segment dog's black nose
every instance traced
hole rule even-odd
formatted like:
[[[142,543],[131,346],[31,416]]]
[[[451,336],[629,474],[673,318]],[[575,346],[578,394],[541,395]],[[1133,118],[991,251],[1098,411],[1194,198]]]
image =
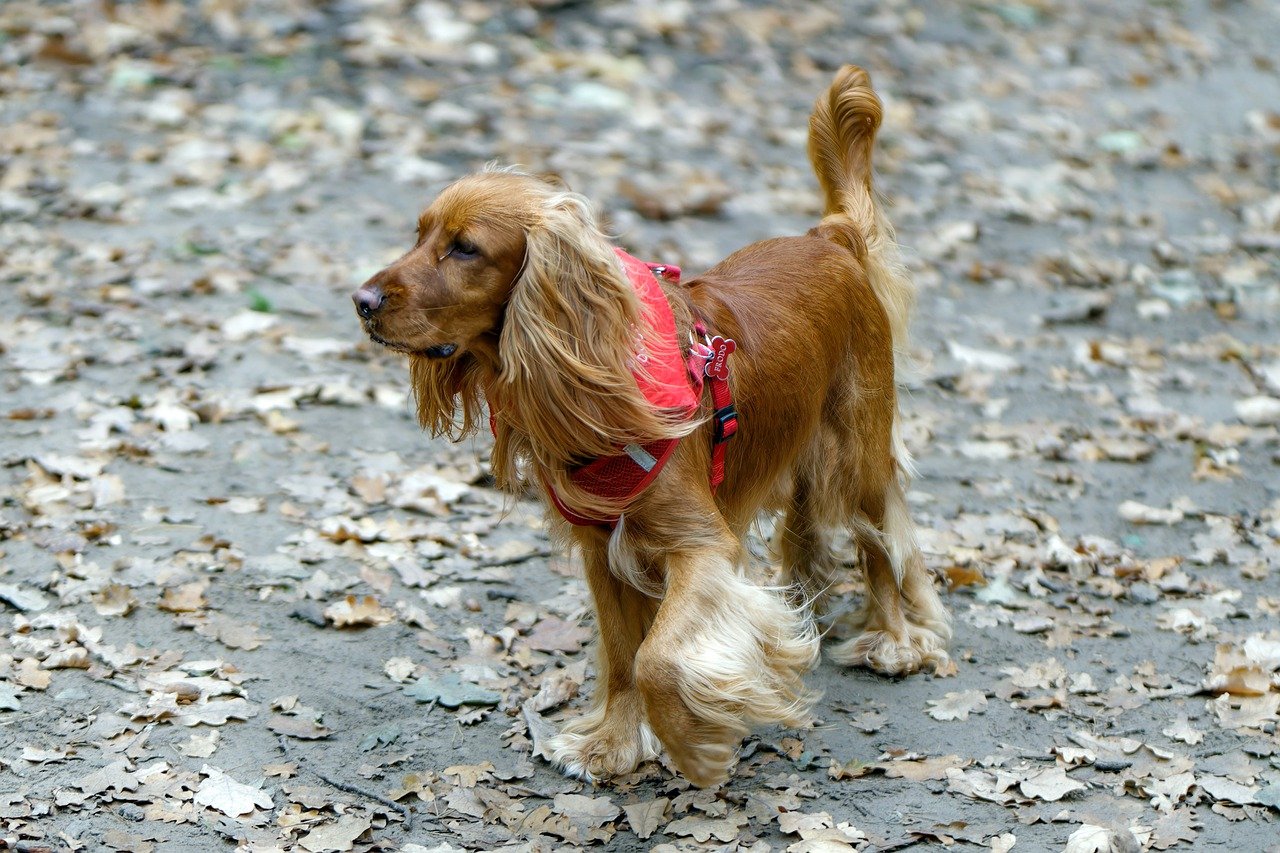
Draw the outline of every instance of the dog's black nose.
[[[382,291],[375,287],[361,287],[352,296],[357,312],[362,318],[369,318],[381,308],[384,302]]]

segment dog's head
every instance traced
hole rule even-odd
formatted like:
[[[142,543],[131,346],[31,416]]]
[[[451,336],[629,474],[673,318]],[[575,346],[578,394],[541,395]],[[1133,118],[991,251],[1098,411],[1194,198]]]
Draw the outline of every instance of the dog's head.
[[[620,441],[667,436],[675,429],[667,416],[648,405],[632,377],[637,329],[643,321],[639,301],[585,199],[537,177],[513,171],[487,171],[466,177],[446,188],[419,218],[416,243],[410,251],[366,282],[352,296],[362,324],[373,341],[409,355],[420,423],[435,433],[461,437],[478,426],[481,395],[500,405],[499,421],[515,424],[549,455],[542,463],[556,464],[551,454],[590,458],[611,452]]]
[[[469,354],[483,356],[495,347],[509,294],[524,264],[529,231],[538,218],[536,208],[542,182],[527,176],[498,171],[469,176],[451,185],[419,216],[414,247],[363,284],[352,296],[358,314],[369,338],[391,349],[426,359],[461,359]]]

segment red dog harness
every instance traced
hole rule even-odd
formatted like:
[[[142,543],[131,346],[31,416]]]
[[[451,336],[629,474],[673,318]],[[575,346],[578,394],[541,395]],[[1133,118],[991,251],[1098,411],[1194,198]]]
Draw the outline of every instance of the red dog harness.
[[[620,263],[641,304],[645,329],[637,335],[634,377],[645,398],[657,408],[682,412],[689,418],[695,414],[704,384],[711,387],[714,429],[710,480],[713,493],[724,480],[724,443],[737,432],[737,417],[729,385],[728,357],[736,348],[735,341],[717,336],[709,337],[702,321],[694,325],[697,336],[687,357],[681,354],[674,316],[657,278],[678,284],[681,269],[671,265],[648,264],[615,247]],[[630,444],[620,447],[618,455],[595,459],[569,472],[571,481],[584,492],[608,500],[611,504],[626,507],[651,485],[672,455],[679,440],[671,437],[642,445]],[[595,518],[575,512],[548,485],[548,492],[560,515],[576,526],[615,526],[619,517]]]

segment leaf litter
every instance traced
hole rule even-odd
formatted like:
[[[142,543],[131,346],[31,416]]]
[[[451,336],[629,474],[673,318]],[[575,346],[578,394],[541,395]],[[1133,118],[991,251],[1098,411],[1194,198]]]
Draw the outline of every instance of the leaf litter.
[[[900,847],[917,840],[1065,850],[1193,849],[1202,835],[1263,847],[1279,816],[1280,562],[1280,351],[1272,336],[1280,295],[1268,253],[1280,246],[1280,190],[1265,166],[1280,136],[1274,109],[1202,88],[1206,67],[1247,93],[1263,78],[1275,27],[1236,8],[1134,7],[1144,19],[1023,3],[923,9],[890,4],[851,18],[827,2],[784,11],[745,4],[383,3],[328,6],[155,2],[140,4],[5,3],[0,9],[0,270],[14,304],[0,324],[4,440],[0,516],[0,771],[17,783],[0,795],[5,847],[142,850],[233,842],[243,851],[565,849],[644,842],[656,850],[856,850]],[[545,765],[548,738],[584,709],[594,681],[586,584],[545,538],[536,506],[494,494],[485,475],[487,444],[432,444],[413,425],[403,367],[359,338],[346,298],[352,286],[404,249],[398,228],[445,179],[495,158],[560,175],[611,213],[611,230],[639,253],[702,269],[754,235],[802,231],[821,213],[802,151],[805,114],[836,64],[853,59],[873,69],[887,108],[878,163],[922,298],[903,431],[923,470],[911,497],[928,563],[945,580],[957,627],[955,679],[893,682],[824,667],[814,677],[827,692],[810,729],[755,733],[727,787],[696,793],[654,761],[607,788],[563,778]],[[835,594],[860,596],[859,581],[840,577]],[[1160,96],[1164,79],[1199,94]]]

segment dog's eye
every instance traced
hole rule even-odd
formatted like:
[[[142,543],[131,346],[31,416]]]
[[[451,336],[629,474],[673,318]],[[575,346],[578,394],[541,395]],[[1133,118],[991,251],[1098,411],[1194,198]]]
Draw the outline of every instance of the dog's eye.
[[[480,253],[478,247],[471,241],[461,237],[457,237],[450,247],[449,254],[460,259],[467,259],[477,257]]]

